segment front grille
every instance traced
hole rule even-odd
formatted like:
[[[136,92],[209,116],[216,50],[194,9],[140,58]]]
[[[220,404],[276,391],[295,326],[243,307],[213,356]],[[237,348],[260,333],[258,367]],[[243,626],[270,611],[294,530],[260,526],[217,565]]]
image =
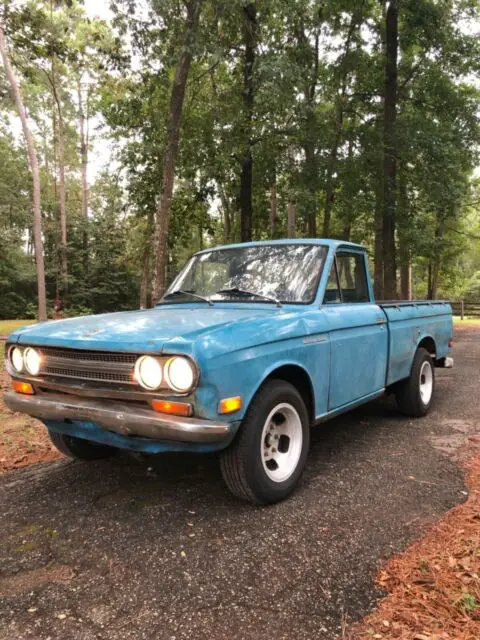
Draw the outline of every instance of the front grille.
[[[41,375],[61,377],[80,380],[131,385],[139,386],[133,378],[134,366],[138,356],[134,354],[129,354],[94,351],[86,351],[43,347],[38,349],[42,357]]]
[[[70,361],[87,360],[91,362],[95,361],[103,363],[107,363],[111,362],[129,364],[134,365],[138,356],[134,354],[126,353],[116,353],[101,351],[93,351],[69,349],[63,349],[51,347],[46,348],[42,346],[41,352],[50,358],[62,358]]]

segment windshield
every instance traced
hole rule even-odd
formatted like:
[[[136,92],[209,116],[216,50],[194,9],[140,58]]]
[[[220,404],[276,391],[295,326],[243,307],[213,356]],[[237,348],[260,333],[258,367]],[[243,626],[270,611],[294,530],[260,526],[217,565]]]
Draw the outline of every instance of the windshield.
[[[278,244],[274,245],[261,245],[209,251],[192,257],[179,274],[168,290],[166,296],[170,296],[169,302],[191,302],[195,300],[189,293],[214,301],[230,301],[242,299],[249,302],[276,302],[305,304],[312,303],[315,297],[321,272],[327,252],[326,248],[319,245],[303,244]],[[179,295],[171,296],[177,291]]]

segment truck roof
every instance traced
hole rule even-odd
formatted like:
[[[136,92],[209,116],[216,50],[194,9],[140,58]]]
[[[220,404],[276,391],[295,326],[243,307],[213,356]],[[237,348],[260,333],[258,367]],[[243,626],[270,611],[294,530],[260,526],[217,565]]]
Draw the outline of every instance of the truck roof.
[[[238,248],[271,245],[294,244],[304,244],[321,245],[333,248],[335,249],[340,246],[345,247],[349,247],[353,249],[366,251],[365,247],[359,244],[333,239],[311,238],[301,238],[287,239],[270,240],[249,242],[215,246],[196,253],[195,255],[203,253],[207,253],[214,250]]]

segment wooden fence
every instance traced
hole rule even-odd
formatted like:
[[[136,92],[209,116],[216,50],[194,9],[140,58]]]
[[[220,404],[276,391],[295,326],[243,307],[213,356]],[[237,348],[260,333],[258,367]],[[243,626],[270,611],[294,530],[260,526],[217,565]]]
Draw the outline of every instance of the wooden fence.
[[[451,305],[453,310],[454,315],[460,316],[462,320],[465,317],[480,317],[480,302],[451,301]]]

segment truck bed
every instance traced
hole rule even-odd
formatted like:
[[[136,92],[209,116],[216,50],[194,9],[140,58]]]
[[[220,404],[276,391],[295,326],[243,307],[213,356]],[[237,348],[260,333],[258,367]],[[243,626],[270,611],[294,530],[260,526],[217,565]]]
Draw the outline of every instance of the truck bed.
[[[450,305],[447,301],[433,300],[395,300],[391,301],[377,301],[387,319],[387,325],[389,333],[389,360],[387,376],[387,386],[409,376],[414,354],[420,341],[424,341],[425,347],[439,359],[446,357],[449,352],[449,343],[452,338],[452,310]]]

